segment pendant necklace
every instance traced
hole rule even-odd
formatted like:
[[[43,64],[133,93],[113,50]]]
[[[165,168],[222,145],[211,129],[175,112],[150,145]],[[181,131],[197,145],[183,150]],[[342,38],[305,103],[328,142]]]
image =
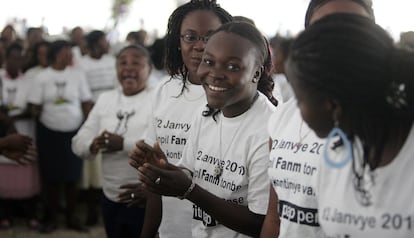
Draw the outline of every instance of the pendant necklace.
[[[223,154],[222,145],[222,127],[224,116],[223,111],[221,114],[219,129],[219,147],[220,157],[219,162],[215,165],[214,172],[214,177],[218,178],[222,175],[224,168],[224,159],[229,151],[239,131],[239,130],[248,116],[247,114],[249,111],[251,107],[257,99],[259,95],[260,94],[256,94],[248,108],[241,116],[245,116],[241,120],[241,121],[237,127],[226,149]]]
[[[233,143],[238,132],[246,117],[246,115],[243,116],[245,116],[239,124],[236,129],[231,139],[229,145],[228,143],[227,149],[226,149],[223,154],[222,145],[222,128],[223,120],[224,116],[222,114],[222,118],[220,118],[219,131],[219,147],[220,157],[219,161],[215,166],[214,171],[214,175],[217,179],[218,178],[222,175],[224,167],[224,159],[229,151]]]

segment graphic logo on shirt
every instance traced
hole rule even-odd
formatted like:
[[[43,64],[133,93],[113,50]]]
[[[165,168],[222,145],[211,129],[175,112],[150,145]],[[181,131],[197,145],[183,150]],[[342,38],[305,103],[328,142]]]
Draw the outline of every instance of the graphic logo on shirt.
[[[60,81],[62,82],[55,82],[55,86],[57,87],[57,96],[54,103],[57,105],[62,104],[69,102],[70,101],[64,98],[64,93],[66,85],[66,82],[64,81]]]
[[[193,205],[193,219],[197,220],[202,221],[203,225],[209,227],[216,226],[217,224],[216,220],[210,215],[201,208],[194,204]]]
[[[6,98],[5,103],[7,106],[7,110],[10,111],[17,109],[19,108],[15,105],[15,100],[17,92],[17,88],[15,87],[8,87],[7,89],[6,87],[7,94]]]
[[[300,207],[291,203],[287,202],[288,201],[279,200],[279,213],[280,217],[296,223],[315,227],[319,226],[318,219],[318,209]]]
[[[118,123],[114,131],[114,134],[120,135],[124,135],[128,130],[128,123],[130,118],[135,115],[135,110],[132,109],[131,111],[125,111],[119,110],[116,115],[117,119],[118,119]]]

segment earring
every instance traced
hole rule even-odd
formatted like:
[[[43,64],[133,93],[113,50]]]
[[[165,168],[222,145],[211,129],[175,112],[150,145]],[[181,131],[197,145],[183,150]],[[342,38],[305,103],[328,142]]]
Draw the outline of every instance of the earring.
[[[253,77],[252,81],[253,83],[257,83],[258,82],[258,78],[257,77]]]
[[[177,47],[177,50],[180,51],[181,51],[181,47]]]
[[[325,143],[324,150],[324,154],[323,156],[325,161],[330,167],[337,168],[341,168],[347,164],[348,162],[352,160],[352,148],[351,144],[346,135],[339,127],[338,125],[338,121],[335,121],[335,126],[330,132]],[[338,135],[339,137],[346,149],[347,153],[344,159],[340,161],[337,161],[330,158],[328,154],[329,145],[331,144],[331,140]]]

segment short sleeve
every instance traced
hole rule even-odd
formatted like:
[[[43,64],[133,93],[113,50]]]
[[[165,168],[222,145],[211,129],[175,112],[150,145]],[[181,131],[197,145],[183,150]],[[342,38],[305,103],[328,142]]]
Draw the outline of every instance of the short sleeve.
[[[78,80],[79,78],[80,96],[80,100],[83,102],[92,100],[92,94],[89,86],[86,80],[86,77],[84,72],[80,70],[78,70],[79,76]]]

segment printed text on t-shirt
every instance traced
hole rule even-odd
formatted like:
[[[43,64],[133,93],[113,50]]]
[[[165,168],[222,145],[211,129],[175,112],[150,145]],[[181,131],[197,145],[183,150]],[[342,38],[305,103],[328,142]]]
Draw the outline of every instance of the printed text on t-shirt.
[[[188,132],[191,126],[189,123],[174,122],[169,120],[163,120],[159,118],[156,118],[157,127],[160,128],[162,128],[174,130],[183,130],[184,132]]]
[[[321,143],[315,142],[311,144],[305,143],[295,142],[291,141],[274,139],[273,141],[272,139],[272,150],[278,149],[282,149],[291,150],[295,153],[299,152],[307,152],[315,154],[320,154],[323,147],[323,143]]]

